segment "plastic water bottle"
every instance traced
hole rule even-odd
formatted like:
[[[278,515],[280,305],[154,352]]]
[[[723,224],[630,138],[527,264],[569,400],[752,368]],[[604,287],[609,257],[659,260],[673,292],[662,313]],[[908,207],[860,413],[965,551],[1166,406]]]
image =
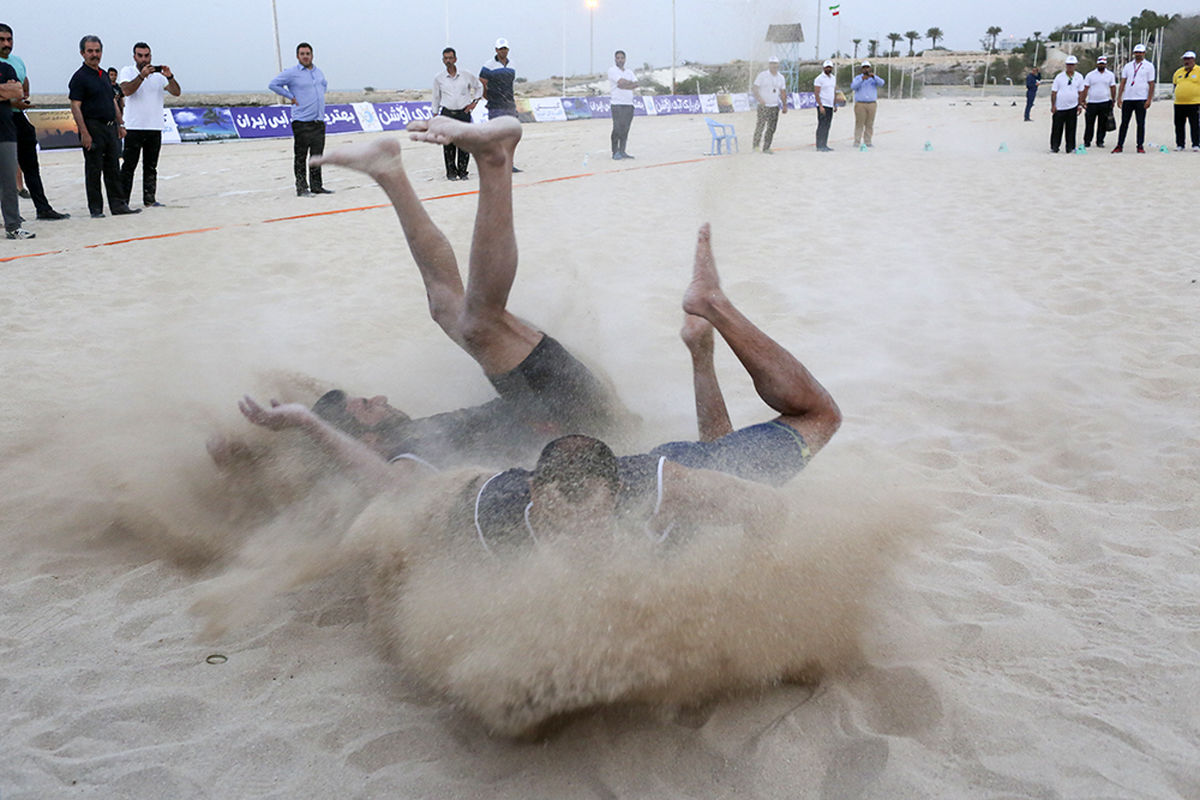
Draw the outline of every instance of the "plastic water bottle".
[[[588,167],[590,154],[586,153],[585,154],[582,164],[583,167],[586,168]]]
[[[999,145],[998,152],[1005,153],[1009,152],[1008,146],[1006,142],[1003,142]]]
[[[1076,147],[1074,151],[1075,154],[1079,155],[1083,155],[1087,153],[1087,149],[1081,144]]]
[[[933,147],[931,142],[927,140],[924,144],[924,151],[932,151]]]
[[[866,144],[864,142],[862,145],[861,143],[859,148],[860,152],[867,152],[868,148]]]

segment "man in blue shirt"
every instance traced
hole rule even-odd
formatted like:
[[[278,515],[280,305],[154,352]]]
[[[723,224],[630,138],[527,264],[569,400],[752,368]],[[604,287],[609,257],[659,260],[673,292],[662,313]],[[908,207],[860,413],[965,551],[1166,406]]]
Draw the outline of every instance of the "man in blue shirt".
[[[1036,98],[1040,77],[1040,69],[1035,65],[1029,69],[1025,83],[1027,92],[1026,99],[1026,104],[1024,114],[1024,121],[1031,121],[1030,113]]]
[[[862,61],[860,74],[853,78],[851,85],[854,95],[855,121],[854,144],[856,148],[862,143],[869,147],[873,147],[873,128],[877,107],[877,90],[885,84],[884,79],[875,75],[869,61]]]
[[[515,70],[508,57],[509,45],[508,40],[502,37],[495,42],[495,58],[481,68],[479,76],[489,120],[505,116],[518,117],[514,94]],[[518,173],[523,171],[514,165],[511,172]]]
[[[297,196],[303,197],[319,194],[330,194],[334,192],[323,187],[320,165],[310,166],[308,162],[309,156],[319,156],[323,154],[325,139],[325,97],[327,82],[321,70],[314,65],[312,45],[301,41],[296,50],[298,64],[280,73],[268,84],[271,91],[282,96],[295,106],[292,112],[292,128],[294,140],[294,171]]]

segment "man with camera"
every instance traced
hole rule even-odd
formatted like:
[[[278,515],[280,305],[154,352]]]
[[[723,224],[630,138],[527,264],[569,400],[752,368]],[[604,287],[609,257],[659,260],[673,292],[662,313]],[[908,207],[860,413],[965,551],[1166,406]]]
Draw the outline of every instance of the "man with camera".
[[[146,207],[155,207],[163,205],[156,200],[157,166],[162,140],[164,91],[178,97],[182,92],[170,68],[164,65],[153,65],[150,45],[139,41],[133,48],[134,65],[122,68],[118,81],[126,100],[124,116],[126,127],[121,183],[127,203],[131,198],[133,180],[140,156],[144,153],[143,172],[143,202]]]

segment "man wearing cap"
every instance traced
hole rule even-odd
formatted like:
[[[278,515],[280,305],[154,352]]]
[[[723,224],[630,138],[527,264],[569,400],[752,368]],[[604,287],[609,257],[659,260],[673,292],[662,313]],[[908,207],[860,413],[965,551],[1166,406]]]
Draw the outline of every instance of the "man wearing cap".
[[[489,120],[505,116],[518,117],[514,96],[515,70],[508,57],[509,45],[507,38],[500,37],[495,41],[495,57],[481,68],[478,76],[482,87]],[[511,171],[518,173],[523,171],[514,165]]]
[[[1086,94],[1085,127],[1083,146],[1089,149],[1092,144],[1094,131],[1096,145],[1104,148],[1104,141],[1108,128],[1108,119],[1112,116],[1116,89],[1116,79],[1112,71],[1107,68],[1107,58],[1101,55],[1096,62],[1096,67],[1085,76],[1084,83]]]
[[[1067,153],[1074,152],[1076,145],[1076,137],[1077,115],[1083,111],[1082,100],[1084,85],[1083,77],[1076,72],[1077,58],[1073,55],[1067,57],[1064,71],[1056,76],[1052,84],[1051,95],[1052,127],[1050,141],[1052,152],[1058,153],[1065,129]]]
[[[816,151],[821,152],[831,152],[832,148],[828,147],[828,137],[836,100],[836,79],[834,75],[834,66],[832,61],[826,60],[823,64],[822,71],[814,81],[814,92],[818,117],[816,135]]]
[[[1190,125],[1192,150],[1200,152],[1200,70],[1196,69],[1194,51],[1189,50],[1182,56],[1183,64],[1173,75],[1174,93],[1174,115],[1177,149],[1182,152],[1185,148],[1185,125]]]
[[[1122,114],[1117,145],[1112,152],[1122,153],[1131,117],[1137,116],[1137,153],[1144,153],[1145,127],[1146,113],[1152,102],[1156,76],[1153,64],[1145,59],[1145,44],[1138,44],[1133,49],[1133,61],[1126,64],[1122,71],[1115,102],[1121,108]]]
[[[754,82],[752,88],[757,104],[757,115],[752,147],[757,151],[762,141],[762,153],[772,154],[771,145],[781,109],[783,113],[787,113],[787,95],[785,78],[779,71],[780,60],[773,56],[768,61],[768,69],[759,73]]]
[[[614,65],[608,69],[608,77],[610,84],[610,104],[612,123],[611,142],[612,156],[613,160],[633,159],[626,151],[628,134],[634,114],[634,89],[639,86],[635,73],[625,67],[627,54],[622,50],[617,50],[614,55]]]
[[[1035,65],[1030,67],[1025,81],[1026,89],[1026,104],[1024,114],[1024,121],[1031,121],[1030,113],[1035,102],[1039,84],[1041,78],[1040,69]]]
[[[854,144],[857,148],[861,143],[872,148],[873,128],[877,106],[877,90],[885,84],[884,79],[874,74],[870,61],[863,61],[860,67],[860,74],[855,76],[851,84],[854,95],[855,123]]]

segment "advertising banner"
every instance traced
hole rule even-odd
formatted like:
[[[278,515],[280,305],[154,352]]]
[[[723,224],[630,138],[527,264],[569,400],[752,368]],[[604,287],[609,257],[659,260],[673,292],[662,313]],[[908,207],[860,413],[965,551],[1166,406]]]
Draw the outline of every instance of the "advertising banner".
[[[170,109],[179,133],[180,140],[184,142],[229,139],[240,138],[230,109],[226,107],[212,107],[208,108],[174,108]]]
[[[69,109],[54,109],[38,110],[30,109],[25,112],[36,131],[37,141],[40,148],[46,150],[53,149],[76,148],[81,146],[74,118]]]

